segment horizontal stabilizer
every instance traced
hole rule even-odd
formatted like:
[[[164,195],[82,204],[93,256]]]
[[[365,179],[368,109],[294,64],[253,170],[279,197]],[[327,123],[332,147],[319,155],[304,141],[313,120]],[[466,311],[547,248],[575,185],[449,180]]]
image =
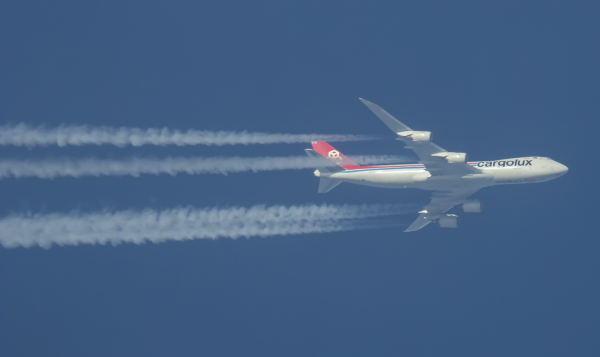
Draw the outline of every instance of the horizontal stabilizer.
[[[330,191],[337,186],[343,182],[341,181],[328,178],[322,178],[324,177],[320,178],[318,192],[321,193],[326,193]]]

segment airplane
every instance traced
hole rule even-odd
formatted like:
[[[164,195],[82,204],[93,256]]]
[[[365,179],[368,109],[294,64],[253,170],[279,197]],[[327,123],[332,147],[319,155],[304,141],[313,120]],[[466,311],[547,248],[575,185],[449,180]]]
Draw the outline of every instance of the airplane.
[[[420,160],[419,164],[360,166],[327,143],[322,141],[312,142],[312,149],[304,149],[309,157],[319,158],[324,164],[313,173],[320,178],[318,193],[327,193],[343,182],[383,188],[413,188],[432,191],[431,202],[420,211],[419,216],[404,232],[411,232],[419,230],[433,222],[444,228],[458,228],[459,216],[445,213],[456,206],[461,205],[464,212],[481,212],[483,207],[481,201],[468,198],[482,188],[497,185],[538,183],[548,181],[564,175],[568,170],[566,166],[546,157],[523,157],[498,160],[468,162],[466,153],[449,152],[432,142],[432,134],[428,131],[414,131],[379,106],[364,99],[358,98],[397,135],[396,140],[402,141],[406,144],[405,148],[413,150]]]

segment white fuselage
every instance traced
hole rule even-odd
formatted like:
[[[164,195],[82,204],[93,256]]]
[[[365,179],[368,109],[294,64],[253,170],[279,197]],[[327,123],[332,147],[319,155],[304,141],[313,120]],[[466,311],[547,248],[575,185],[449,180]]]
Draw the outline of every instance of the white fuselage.
[[[503,184],[518,184],[543,182],[551,180],[563,175],[568,171],[567,167],[549,158],[541,157],[525,157],[521,158],[489,161],[469,162],[468,164],[480,170],[482,173],[463,176],[431,176],[424,164],[374,166],[362,166],[356,169],[333,173],[325,173],[315,172],[316,176],[326,177],[350,183],[385,188],[415,188],[427,190],[436,190],[470,186],[478,186],[482,187]]]

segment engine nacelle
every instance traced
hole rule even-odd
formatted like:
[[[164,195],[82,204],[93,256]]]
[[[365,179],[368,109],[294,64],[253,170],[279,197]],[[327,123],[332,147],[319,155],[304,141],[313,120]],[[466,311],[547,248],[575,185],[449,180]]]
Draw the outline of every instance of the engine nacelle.
[[[399,132],[396,134],[402,137],[409,137],[414,141],[427,142],[431,141],[432,133],[427,131],[407,131],[403,132]]]
[[[456,215],[450,214],[446,214],[448,215],[443,216],[438,219],[438,223],[440,227],[447,228],[457,228],[459,223],[459,217]]]
[[[432,154],[432,156],[445,158],[449,163],[463,163],[467,162],[467,154],[465,153],[444,152],[443,152],[439,152],[441,153]]]
[[[478,200],[470,200],[463,203],[462,206],[464,212],[482,212],[482,207],[483,209],[482,203]]]

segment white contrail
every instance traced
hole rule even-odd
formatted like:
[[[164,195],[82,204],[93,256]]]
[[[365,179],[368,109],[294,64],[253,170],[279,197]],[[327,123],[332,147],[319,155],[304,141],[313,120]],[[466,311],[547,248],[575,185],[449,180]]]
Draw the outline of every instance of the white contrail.
[[[24,124],[10,125],[0,126],[0,145],[23,146],[29,147],[57,145],[61,147],[72,145],[76,146],[89,145],[114,145],[120,147],[131,146],[156,145],[160,146],[175,145],[179,146],[200,145],[272,144],[281,143],[308,143],[312,141],[352,141],[373,140],[374,137],[363,135],[294,134],[249,132],[191,130],[183,131],[166,128],[151,128],[147,129],[120,127],[122,128],[66,125],[52,128]]]
[[[323,166],[323,162],[330,164],[326,159],[295,156],[293,157],[224,157],[202,158],[184,158],[180,157],[159,159],[135,158],[121,160],[79,159],[25,160],[0,160],[0,178],[17,178],[34,177],[48,179],[60,177],[108,176],[139,176],[145,174],[157,175],[162,174],[176,175],[181,173],[192,174],[225,174],[249,171],[257,172],[262,171],[300,169],[308,169]],[[359,164],[370,163],[385,163],[405,161],[405,157],[391,156],[357,156],[351,158]]]
[[[397,225],[389,219],[385,222],[374,220],[374,218],[404,214],[414,211],[414,205],[387,204],[339,205],[311,205],[292,206],[264,206],[198,209],[190,207],[183,207],[159,211],[151,209],[110,212],[83,213],[79,212],[44,214],[14,214],[0,219],[0,244],[7,248],[40,246],[48,249],[53,244],[59,245],[136,243],[141,244],[147,242],[157,243],[169,240],[181,241],[195,239],[233,238],[259,236],[288,235],[331,232],[358,229],[377,228],[382,226]]]

